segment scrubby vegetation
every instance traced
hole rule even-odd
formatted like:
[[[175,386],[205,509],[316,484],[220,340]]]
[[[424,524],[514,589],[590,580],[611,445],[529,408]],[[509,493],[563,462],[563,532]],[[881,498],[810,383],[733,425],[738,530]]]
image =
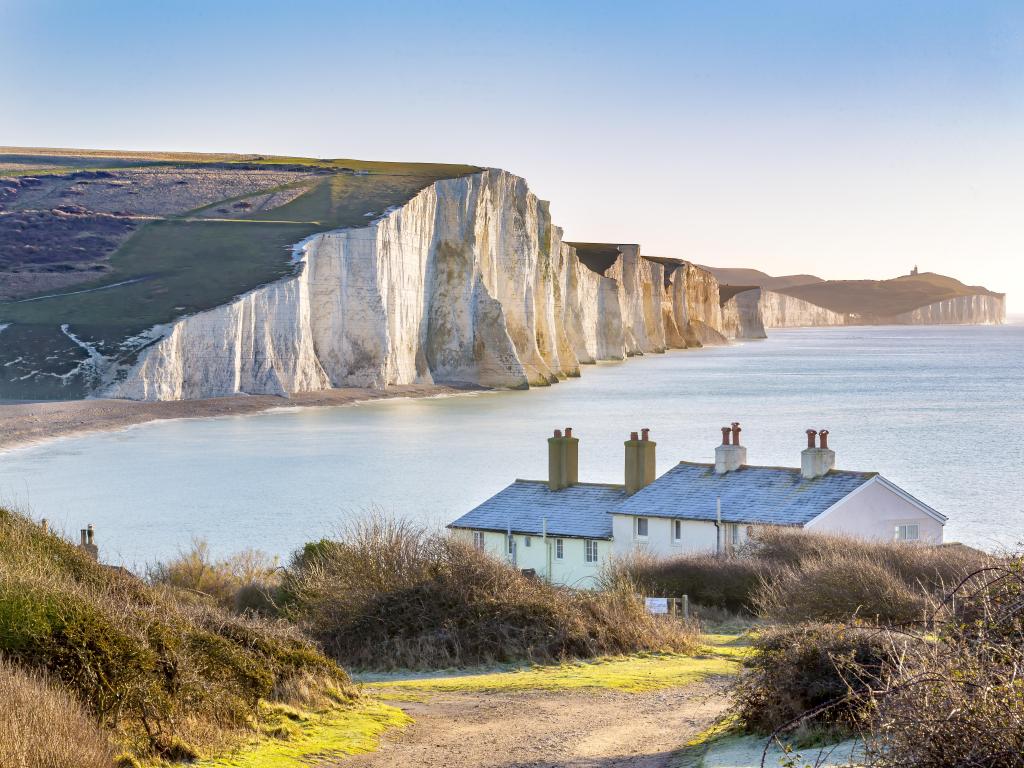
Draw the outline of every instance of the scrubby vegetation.
[[[0,658],[0,766],[15,768],[110,768],[115,758],[114,751],[106,736],[73,696],[51,684],[40,674],[23,670]]]
[[[281,582],[277,559],[261,551],[252,549],[242,551],[224,559],[215,560],[211,557],[207,541],[196,538],[189,550],[182,552],[175,559],[157,564],[149,570],[148,578],[150,582],[206,595],[212,598],[222,607],[238,613],[251,612],[272,616],[276,611],[272,596]]]
[[[446,534],[428,532],[410,524],[374,517],[355,524],[340,539],[315,542],[296,554],[284,577],[281,597],[290,614],[340,663],[359,669],[438,668],[520,660],[539,662],[650,650],[685,651],[696,646],[696,629],[678,622],[664,622],[648,614],[629,583],[621,582],[606,591],[589,593],[560,588],[532,578]]]
[[[663,559],[638,556],[618,563],[614,577],[625,575],[650,594],[688,595],[695,604],[755,615],[771,621],[791,623],[805,621],[843,622],[855,617],[880,623],[904,623],[921,619],[932,601],[973,571],[992,562],[992,558],[975,550],[961,546],[935,547],[876,542],[777,528],[759,530],[754,539],[734,556],[694,555]]]
[[[787,741],[858,736],[866,747],[864,764],[881,768],[938,768],[946,766],[988,766],[999,768],[1024,765],[1024,689],[1019,682],[1024,665],[1024,558],[991,558],[963,547],[907,547],[871,544],[809,536],[768,535],[745,555],[765,569],[750,604],[771,622],[756,633],[746,671],[735,687],[735,710],[748,729]]]
[[[291,627],[283,623],[231,615],[203,595],[147,584],[126,571],[98,564],[82,551],[17,514],[0,509],[0,653],[19,668],[45,674],[63,688],[128,752],[181,760],[229,746],[253,731],[261,700],[281,700],[310,705],[349,701],[355,696],[346,674]]]

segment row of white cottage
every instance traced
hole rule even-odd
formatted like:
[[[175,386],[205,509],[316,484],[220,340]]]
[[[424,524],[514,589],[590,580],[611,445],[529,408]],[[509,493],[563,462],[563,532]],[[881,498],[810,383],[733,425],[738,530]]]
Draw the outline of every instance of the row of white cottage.
[[[625,555],[640,549],[659,556],[699,552],[726,553],[743,544],[758,526],[787,526],[874,539],[941,544],[946,517],[875,472],[836,471],[834,451],[828,447],[828,431],[809,430],[799,469],[747,465],[745,447],[740,444],[740,425],[722,428],[722,443],[716,447],[714,464],[681,462],[660,477],[655,476],[655,445],[646,428],[625,442],[625,484],[582,483],[578,481],[579,441],[568,427],[548,439],[549,471],[548,481],[518,480],[449,525],[452,530],[478,547],[555,583],[583,587],[595,586],[600,567],[611,557]]]

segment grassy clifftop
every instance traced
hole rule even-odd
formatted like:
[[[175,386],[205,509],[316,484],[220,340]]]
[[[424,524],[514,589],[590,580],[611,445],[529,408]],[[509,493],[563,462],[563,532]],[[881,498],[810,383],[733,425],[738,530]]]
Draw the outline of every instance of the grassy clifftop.
[[[339,228],[365,226],[389,208],[401,205],[434,181],[478,172],[475,166],[245,155],[215,155],[0,148],[0,324],[9,324],[0,340],[0,364],[6,365],[0,381],[0,397],[81,397],[86,384],[73,372],[89,355],[66,331],[108,357],[129,356],[135,351],[122,343],[153,326],[226,303],[233,297],[292,273],[291,246],[314,233]]]

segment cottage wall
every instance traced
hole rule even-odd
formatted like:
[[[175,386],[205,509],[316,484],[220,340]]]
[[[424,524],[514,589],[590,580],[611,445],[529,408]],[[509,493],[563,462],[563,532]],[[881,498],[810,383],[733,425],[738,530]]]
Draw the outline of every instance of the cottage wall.
[[[616,556],[625,556],[638,551],[661,557],[700,553],[715,553],[718,545],[715,524],[710,521],[682,520],[681,540],[677,542],[673,537],[673,519],[657,517],[648,517],[648,537],[639,539],[636,534],[636,515],[613,515],[613,530],[614,552]],[[732,545],[731,524],[722,524],[722,546],[725,551]],[[747,539],[747,525],[737,525],[738,541],[741,546]]]
[[[516,553],[516,566],[521,569],[533,569],[538,576],[547,578],[554,583],[580,588],[592,589],[598,587],[598,577],[602,566],[612,555],[612,541],[597,540],[598,558],[597,563],[587,563],[585,556],[585,540],[578,538],[562,538],[563,559],[556,558],[556,542],[558,537],[549,536],[546,541],[542,537],[514,534]],[[485,551],[496,558],[508,560],[507,534],[493,531],[483,531]],[[465,529],[453,529],[453,535],[468,543],[473,544],[473,531]]]
[[[943,525],[897,493],[879,482],[873,482],[866,485],[840,502],[828,513],[812,521],[805,526],[807,530],[820,533],[831,533],[887,541],[894,541],[896,526],[903,524],[918,524],[921,542],[935,544],[943,542]]]

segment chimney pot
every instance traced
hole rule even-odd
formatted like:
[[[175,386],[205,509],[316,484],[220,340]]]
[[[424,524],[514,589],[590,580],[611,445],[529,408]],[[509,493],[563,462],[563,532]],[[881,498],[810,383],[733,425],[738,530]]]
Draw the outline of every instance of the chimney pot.
[[[817,432],[812,429],[806,430],[807,440],[807,448],[815,448],[815,439]]]
[[[732,443],[735,447],[740,445],[740,436],[741,428],[739,422],[733,422],[731,426],[732,436]]]
[[[559,429],[555,429],[553,435],[556,438],[561,438],[562,436],[562,431]]]
[[[94,529],[92,524],[87,524],[87,543],[91,546],[94,542]]]
[[[730,441],[731,431],[730,427],[721,427],[722,435],[722,445],[730,445]]]
[[[572,427],[566,427],[564,431],[565,437],[567,438],[571,438],[572,436]]]
[[[644,441],[649,441],[650,428],[643,428],[641,431],[641,439]]]
[[[44,517],[41,521],[42,532],[47,533],[49,529],[48,519]]]
[[[81,545],[87,545],[87,529],[81,529],[80,531],[81,541]]]
[[[829,430],[820,430],[818,434],[820,438],[820,447],[823,449],[828,449],[828,440]]]
[[[634,431],[630,433],[630,440],[633,441],[638,441],[639,437],[637,432]]]

